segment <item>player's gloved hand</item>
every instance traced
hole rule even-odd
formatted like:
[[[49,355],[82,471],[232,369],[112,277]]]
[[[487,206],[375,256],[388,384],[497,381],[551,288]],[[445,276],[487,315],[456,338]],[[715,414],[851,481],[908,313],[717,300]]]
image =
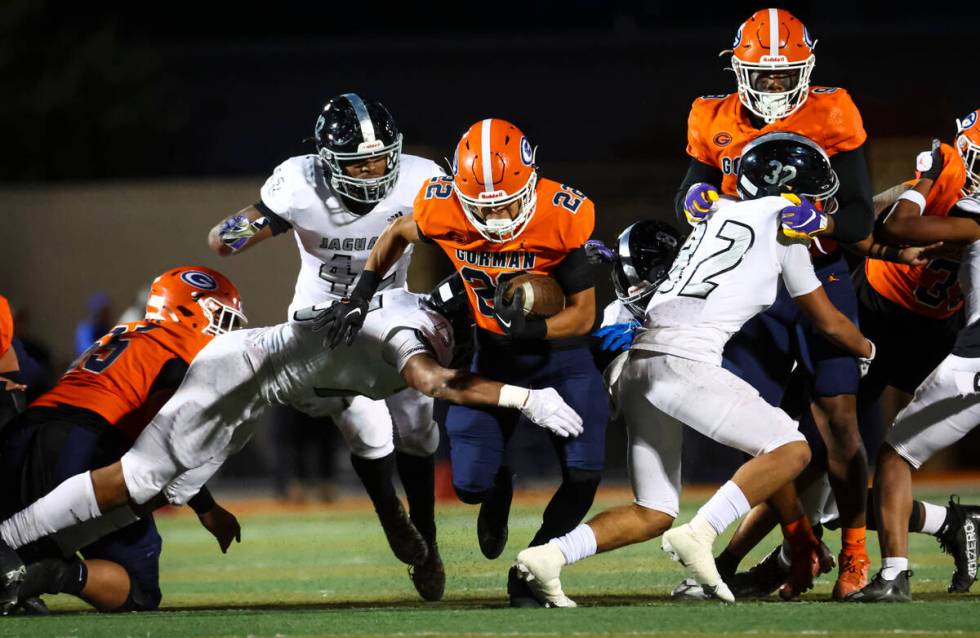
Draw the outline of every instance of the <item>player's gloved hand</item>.
[[[593,332],[592,336],[600,340],[600,349],[609,352],[621,352],[629,349],[635,336],[635,332],[640,323],[632,319],[631,321],[613,324],[602,327]]]
[[[715,203],[719,198],[719,194],[717,188],[707,183],[700,182],[691,185],[686,193],[683,208],[686,217],[689,223],[693,226],[701,223],[707,219],[714,210]]]
[[[547,333],[547,325],[543,319],[529,319],[524,312],[524,292],[522,288],[518,288],[514,293],[509,303],[505,301],[504,296],[508,282],[504,281],[497,285],[494,300],[494,315],[497,322],[503,331],[514,339],[525,340],[544,339]]]
[[[857,357],[860,373],[860,378],[866,376],[870,369],[876,354],[876,348],[874,343],[870,339],[866,339],[870,345],[870,353],[868,357]]]
[[[782,196],[793,204],[784,208],[780,212],[780,224],[784,234],[788,237],[810,239],[826,231],[828,227],[828,217],[807,200],[792,194],[784,193]]]
[[[528,398],[523,407],[519,408],[522,414],[536,424],[564,438],[575,437],[584,431],[582,419],[562,398],[554,388],[545,388],[543,389],[530,389]]]
[[[349,347],[361,328],[367,316],[369,303],[381,282],[382,278],[379,274],[373,271],[365,270],[361,274],[351,294],[321,311],[314,317],[312,322],[314,331],[326,330],[326,336],[325,341],[331,349],[336,348],[343,339]]]
[[[241,530],[240,525],[235,516],[216,503],[209,511],[199,515],[200,522],[217,540],[222,553],[226,553],[232,541],[241,542]]]
[[[919,179],[929,179],[935,181],[943,170],[943,159],[940,147],[942,143],[937,139],[933,139],[931,150],[921,152],[917,155],[916,162],[916,170]]]
[[[588,240],[584,245],[586,256],[590,264],[610,263],[614,263],[616,256],[615,252],[604,244],[601,240]]]
[[[236,214],[225,219],[219,227],[218,234],[220,240],[234,251],[240,250],[249,240],[252,237],[269,222],[263,217],[253,221],[246,216],[241,214]]]

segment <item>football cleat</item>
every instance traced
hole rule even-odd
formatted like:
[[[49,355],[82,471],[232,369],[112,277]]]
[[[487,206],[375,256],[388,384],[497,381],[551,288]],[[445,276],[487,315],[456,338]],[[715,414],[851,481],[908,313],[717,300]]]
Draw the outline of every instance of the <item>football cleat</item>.
[[[506,546],[508,538],[508,521],[511,502],[513,494],[512,476],[507,468],[501,468],[497,476],[495,484],[489,497],[481,504],[477,524],[477,531],[479,547],[486,558],[495,559],[501,555]]]
[[[832,598],[837,601],[845,600],[847,596],[864,588],[868,583],[868,576],[871,564],[866,552],[852,553],[842,551],[839,555],[839,570],[838,577],[833,590]]]
[[[952,495],[949,501],[947,518],[943,527],[937,535],[940,545],[944,552],[953,556],[955,567],[948,590],[951,593],[967,593],[977,578],[977,558],[978,544],[977,539],[980,528],[980,507],[971,505],[960,505],[958,496]]]
[[[428,550],[426,558],[421,564],[409,566],[409,575],[419,595],[426,601],[440,601],[444,594],[446,577],[443,563],[436,542],[428,543]]]
[[[20,587],[26,575],[26,568],[16,551],[11,548],[6,542],[0,539],[0,613],[7,614],[18,600]]]
[[[508,582],[507,589],[509,601],[509,606],[513,608],[542,608],[546,606],[538,600],[528,583],[524,581],[519,573],[516,565],[512,565],[508,573]]]
[[[735,598],[758,598],[770,596],[786,581],[789,573],[787,568],[780,561],[781,546],[776,546],[765,558],[745,572],[740,572],[726,580]]]
[[[391,549],[397,558],[408,565],[419,566],[426,560],[428,553],[428,548],[425,540],[415,527],[405,512],[402,504],[398,501],[396,510],[390,513],[383,514],[378,512],[379,519]]]
[[[910,583],[909,578],[913,574],[911,570],[899,572],[894,580],[885,580],[879,571],[871,582],[864,588],[854,592],[844,599],[848,602],[860,602],[864,603],[885,602],[911,602]]]
[[[559,546],[552,541],[543,545],[528,548],[519,553],[514,566],[517,571],[518,578],[525,582],[537,600],[546,607],[577,607],[576,603],[567,597],[562,590],[560,580],[561,568],[566,562]]]
[[[818,575],[829,572],[835,567],[834,556],[822,541],[815,545],[801,547],[793,551],[790,568],[785,582],[778,592],[782,600],[789,600],[796,597],[812,588],[814,579]]]
[[[29,596],[18,601],[12,609],[10,613],[15,614],[20,614],[32,616],[45,616],[50,615],[50,611],[44,601],[39,596]]]
[[[686,578],[672,590],[671,595],[672,599],[680,601],[703,600],[708,600],[712,597],[705,593],[703,587],[692,578]]]
[[[722,579],[717,569],[712,552],[712,544],[699,538],[688,523],[666,531],[662,537],[662,549],[674,559],[684,565],[690,575],[702,588],[707,596],[731,603],[736,599]]]

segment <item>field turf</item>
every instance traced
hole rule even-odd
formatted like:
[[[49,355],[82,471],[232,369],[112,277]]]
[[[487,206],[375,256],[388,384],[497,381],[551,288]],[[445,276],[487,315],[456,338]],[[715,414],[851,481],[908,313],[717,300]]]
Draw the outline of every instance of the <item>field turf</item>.
[[[682,569],[663,554],[657,541],[601,555],[564,569],[564,589],[581,607],[570,610],[512,610],[506,607],[504,592],[508,564],[533,534],[544,502],[533,496],[516,503],[512,512],[509,545],[502,558],[489,562],[480,555],[475,539],[476,508],[453,504],[439,504],[440,545],[448,572],[447,595],[441,603],[425,603],[418,598],[403,567],[390,553],[373,514],[364,502],[343,502],[331,508],[282,508],[242,501],[231,502],[228,508],[240,514],[244,540],[224,556],[192,515],[177,513],[158,517],[164,548],[162,564],[163,611],[157,613],[102,615],[88,612],[84,604],[68,596],[50,597],[51,617],[0,617],[0,636],[75,636],[142,637],[359,635],[440,636],[719,636],[723,635],[980,636],[980,608],[976,594],[952,596],[945,593],[952,563],[930,536],[912,535],[914,603],[902,605],[848,605],[828,602],[833,579],[827,574],[801,602],[680,603],[669,601],[669,590],[682,578]],[[626,501],[627,491],[603,491],[593,511]],[[704,492],[685,499],[682,520],[686,520],[705,496]],[[773,535],[745,563],[749,566],[776,544]],[[964,502],[980,502],[980,492],[963,493]],[[827,541],[836,552],[840,541],[832,531]],[[877,546],[871,533],[870,549],[877,568]],[[945,502],[946,493],[933,492],[934,502]]]

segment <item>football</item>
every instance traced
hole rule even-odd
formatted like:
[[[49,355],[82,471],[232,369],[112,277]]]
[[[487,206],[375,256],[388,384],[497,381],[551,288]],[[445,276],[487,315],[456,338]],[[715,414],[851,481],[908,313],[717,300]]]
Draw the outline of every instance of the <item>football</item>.
[[[538,318],[546,318],[555,315],[565,307],[565,295],[557,281],[551,277],[529,273],[525,273],[515,277],[508,282],[508,286],[504,293],[505,300],[509,302],[519,288],[524,290],[524,311],[527,316]]]

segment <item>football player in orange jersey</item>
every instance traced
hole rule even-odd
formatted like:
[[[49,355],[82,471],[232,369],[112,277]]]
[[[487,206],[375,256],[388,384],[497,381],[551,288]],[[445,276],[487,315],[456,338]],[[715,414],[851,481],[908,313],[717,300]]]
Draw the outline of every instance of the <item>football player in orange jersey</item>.
[[[8,421],[13,418],[23,410],[25,386],[19,381],[20,364],[13,343],[14,333],[13,319],[9,304],[6,298],[0,295],[0,429]]]
[[[41,497],[71,475],[111,463],[124,454],[155,413],[180,384],[192,359],[213,337],[245,323],[237,290],[227,278],[210,268],[188,266],[171,269],[156,278],[151,287],[144,320],[117,326],[79,357],[52,390],[40,396],[0,433],[0,452],[4,461],[0,470],[0,518],[5,518]],[[134,512],[125,507],[114,519],[95,525],[77,527],[51,541],[21,550],[28,564],[19,595],[22,603],[44,593],[69,593],[80,597],[102,611],[149,610],[158,608],[161,598],[158,579],[161,541],[149,509],[136,521]],[[205,527],[216,537],[223,552],[240,533],[236,518],[214,502],[206,489],[190,502]],[[109,529],[117,530],[99,539]]]
[[[826,151],[841,183],[835,197],[837,207],[825,226],[800,225],[787,229],[814,238],[811,252],[818,277],[836,307],[851,319],[857,320],[857,304],[846,263],[834,240],[850,244],[864,239],[871,231],[873,216],[870,183],[863,148],[866,138],[860,114],[844,88],[810,86],[810,76],[815,64],[814,41],[798,18],[782,9],[770,8],[756,11],[739,28],[732,47],[731,63],[737,79],[737,93],[705,96],[694,100],[688,120],[689,169],[674,201],[679,217],[695,224],[708,215],[719,194],[736,195],[737,160],[744,146],[766,132],[785,131],[808,136]],[[867,462],[857,423],[856,400],[859,374],[854,358],[826,342],[797,311],[783,288],[770,310],[749,322],[727,345],[724,366],[751,383],[774,406],[782,403],[786,380],[795,363],[808,373],[811,408],[803,411],[804,431],[817,429],[826,444],[827,468],[840,510],[844,547],[840,557],[841,569],[833,596],[838,599],[867,583],[868,560],[864,542]],[[719,558],[719,569],[731,577],[742,555],[727,549]],[[807,199],[800,202],[800,220],[820,220]],[[789,178],[786,167],[773,166],[773,184]],[[727,580],[738,597],[739,582]],[[799,519],[791,524],[809,527],[807,520]]]
[[[879,234],[882,240],[895,246],[880,245],[855,276],[861,324],[871,338],[876,340],[882,362],[874,365],[861,384],[860,398],[863,414],[881,397],[881,422],[890,426],[900,410],[909,404],[916,389],[952,349],[962,322],[963,295],[957,277],[960,264],[958,249],[952,257],[938,256],[917,265],[895,263],[896,246],[921,243],[923,219],[929,217],[966,216],[958,205],[961,198],[980,195],[980,128],[977,124],[980,111],[975,111],[957,121],[957,136],[952,147],[934,140],[932,150],[920,153],[917,159],[918,178],[905,183],[911,187],[887,210]],[[971,568],[971,557],[977,556],[977,537],[964,531],[980,523],[980,507],[963,505],[952,497],[946,507],[916,500],[909,526],[910,530],[936,535],[945,551],[954,557],[955,568],[949,588],[951,592],[968,592],[976,577],[976,570]],[[924,239],[949,239],[938,233]]]
[[[356,333],[383,273],[398,259],[410,242],[435,242],[446,252],[463,278],[477,327],[473,371],[508,384],[532,383],[535,387],[554,387],[584,421],[584,432],[571,439],[554,432],[552,438],[562,469],[562,483],[544,512],[543,523],[530,544],[536,545],[574,529],[588,511],[601,477],[608,406],[602,381],[589,352],[589,333],[596,319],[594,281],[583,246],[594,230],[594,204],[577,189],[538,176],[534,149],[522,131],[508,121],[484,118],[469,128],[457,144],[451,177],[433,177],[418,194],[411,217],[398,218],[380,237],[350,298],[333,305],[320,317],[334,345]],[[491,560],[501,554],[507,541],[507,524],[512,494],[512,475],[504,463],[505,447],[519,420],[500,410],[450,406],[445,422],[451,445],[453,483],[460,501],[481,505],[477,528],[480,549]],[[518,291],[508,304],[502,297],[508,280],[523,272],[550,275],[558,281],[566,296],[566,308],[548,319],[526,317],[522,309],[523,295]],[[512,568],[507,588],[512,606],[540,606]]]

